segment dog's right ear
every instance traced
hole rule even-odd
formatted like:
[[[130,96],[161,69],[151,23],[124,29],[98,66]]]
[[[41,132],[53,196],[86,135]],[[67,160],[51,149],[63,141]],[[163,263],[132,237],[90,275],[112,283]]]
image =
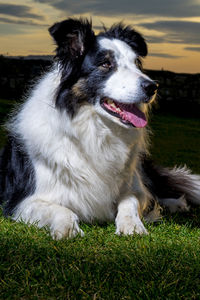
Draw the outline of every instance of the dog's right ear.
[[[83,57],[88,50],[95,38],[94,32],[92,30],[92,26],[91,22],[86,19],[68,19],[59,23],[55,23],[52,27],[49,28],[49,32],[54,39],[58,47],[56,49],[56,58],[63,60],[75,60],[81,57]]]

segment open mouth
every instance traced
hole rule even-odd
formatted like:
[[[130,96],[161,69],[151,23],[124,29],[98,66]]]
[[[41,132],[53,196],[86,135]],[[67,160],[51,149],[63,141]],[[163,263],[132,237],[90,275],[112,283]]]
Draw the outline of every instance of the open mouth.
[[[138,109],[138,107],[134,104],[121,103],[114,100],[106,97],[101,100],[101,107],[107,111],[110,114],[120,119],[121,122],[127,125],[131,125],[137,128],[142,128],[146,126],[147,125],[147,121],[144,113]]]

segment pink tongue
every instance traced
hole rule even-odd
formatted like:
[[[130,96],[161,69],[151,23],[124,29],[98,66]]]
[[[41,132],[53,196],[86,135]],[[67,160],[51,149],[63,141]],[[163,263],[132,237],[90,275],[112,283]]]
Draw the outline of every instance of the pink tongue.
[[[136,127],[138,128],[142,128],[146,126],[147,125],[147,121],[144,113],[137,108],[134,104],[127,104],[117,103],[117,105],[122,111],[120,114],[120,115],[122,118],[122,119],[131,123]]]

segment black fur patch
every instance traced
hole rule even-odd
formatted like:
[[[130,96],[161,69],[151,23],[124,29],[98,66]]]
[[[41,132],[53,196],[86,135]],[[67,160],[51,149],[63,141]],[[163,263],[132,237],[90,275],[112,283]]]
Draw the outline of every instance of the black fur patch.
[[[61,63],[65,65],[69,62],[76,61],[86,54],[91,45],[95,38],[94,32],[92,30],[92,23],[85,19],[68,19],[64,21],[55,24],[49,28],[49,32],[54,39],[57,45],[56,52],[56,59],[57,57]]]
[[[109,38],[115,38],[125,42],[126,43],[140,56],[144,57],[146,56],[148,52],[147,45],[142,35],[137,32],[132,28],[130,26],[126,26],[121,23],[114,25],[108,30],[105,29],[106,31],[99,34],[99,36],[101,36]]]
[[[5,216],[12,215],[17,205],[25,198],[33,194],[36,186],[35,182],[35,178],[34,169],[32,164],[27,154],[24,153],[22,147],[18,141],[14,138],[10,137],[6,146],[2,151],[0,158],[0,203],[3,204],[3,211]]]
[[[92,30],[92,24],[86,19],[69,19],[55,24],[49,28],[49,32],[57,43],[56,54],[56,58],[60,64],[62,74],[61,78],[61,82],[57,91],[56,100],[56,106],[61,109],[66,108],[69,114],[73,115],[74,113],[73,103],[66,103],[66,101],[70,101],[69,92],[70,88],[77,82],[80,77],[80,74],[82,63],[86,54],[94,42],[95,38],[94,32]]]
[[[90,103],[95,104],[96,99],[98,95],[102,97],[102,90],[105,82],[116,70],[117,66],[113,52],[110,50],[105,50],[99,49],[98,39],[97,38],[97,42],[93,48],[89,51],[84,60],[83,63],[81,71],[81,76],[86,79],[85,80],[86,83],[85,88],[85,94],[87,95],[87,99],[84,99]]]
[[[80,78],[68,91],[67,107],[66,108],[69,113],[70,111],[72,116],[76,113],[80,106],[83,102],[87,102],[93,104],[95,104],[97,100],[97,96],[102,94],[103,85],[110,75],[111,76],[116,69],[116,63],[112,51],[108,50],[103,50],[98,48],[98,42],[87,54],[83,62],[82,67],[80,73]]]

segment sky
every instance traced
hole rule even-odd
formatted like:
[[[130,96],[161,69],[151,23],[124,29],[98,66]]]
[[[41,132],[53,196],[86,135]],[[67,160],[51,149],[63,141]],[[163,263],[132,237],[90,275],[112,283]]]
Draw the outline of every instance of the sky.
[[[91,17],[95,31],[97,34],[104,24],[107,28],[114,23],[122,21],[127,25],[131,25],[144,36],[148,44],[149,53],[148,57],[144,59],[144,67],[148,69],[167,70],[177,72],[196,73],[200,73],[200,0],[81,0],[0,0],[0,54],[12,56],[39,55],[53,55],[55,46],[48,32],[48,27],[55,23],[70,17]]]

